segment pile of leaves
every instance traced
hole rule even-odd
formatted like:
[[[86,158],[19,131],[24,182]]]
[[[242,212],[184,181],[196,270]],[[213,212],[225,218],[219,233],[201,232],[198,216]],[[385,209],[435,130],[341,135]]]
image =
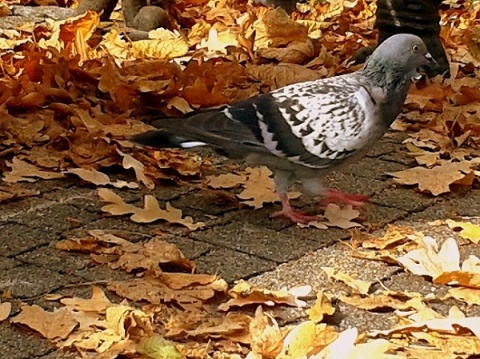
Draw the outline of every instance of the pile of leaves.
[[[310,286],[274,291],[253,286],[242,281],[229,289],[226,282],[218,276],[193,273],[196,264],[188,259],[173,245],[156,236],[146,243],[135,243],[101,230],[91,230],[86,237],[63,240],[56,246],[59,250],[87,252],[95,263],[136,275],[125,281],[109,281],[105,288],[123,298],[121,302],[110,301],[101,288],[93,286],[91,299],[52,294],[43,297],[61,307],[49,312],[36,305],[21,304],[20,313],[11,318],[11,322],[27,326],[59,347],[82,357],[111,358],[123,357],[132,358],[270,358],[285,359],[306,358],[311,359],[396,358],[434,356],[438,358],[465,357],[476,354],[480,349],[480,317],[468,317],[456,306],[451,306],[447,316],[434,311],[430,304],[454,298],[469,305],[480,304],[480,259],[472,255],[461,263],[457,242],[451,237],[441,244],[433,238],[403,227],[390,227],[383,236],[369,236],[359,232],[353,234],[350,245],[354,256],[393,263],[416,275],[428,278],[434,283],[451,287],[445,296],[430,294],[424,297],[420,293],[394,291],[383,288],[372,291],[372,283],[353,278],[355,273],[344,273],[329,267],[321,268],[332,283],[343,283],[342,289],[332,286],[312,295]],[[340,332],[331,324],[338,302],[367,311],[395,311],[396,324],[392,329],[360,333],[354,328]],[[480,226],[469,222],[437,221],[430,225],[448,226],[455,230],[461,229],[460,236],[477,244],[480,239]],[[302,313],[299,321],[290,324],[277,322],[275,315],[281,307],[296,307]],[[0,322],[10,315],[11,304],[0,302]]]

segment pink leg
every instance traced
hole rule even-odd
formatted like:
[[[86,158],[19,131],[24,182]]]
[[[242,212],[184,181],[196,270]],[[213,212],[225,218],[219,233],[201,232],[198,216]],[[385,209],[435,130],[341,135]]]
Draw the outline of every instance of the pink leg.
[[[364,205],[369,200],[369,196],[357,194],[351,194],[338,191],[331,189],[329,189],[324,192],[324,198],[321,202],[321,206],[326,206],[331,203],[342,203],[351,205],[354,207],[360,207]]]
[[[312,221],[318,220],[318,216],[308,215],[302,212],[294,210],[291,206],[288,199],[287,195],[280,195],[282,206],[282,210],[274,213],[269,216],[272,217],[277,217],[282,216],[290,220],[295,223],[299,223],[306,224]]]

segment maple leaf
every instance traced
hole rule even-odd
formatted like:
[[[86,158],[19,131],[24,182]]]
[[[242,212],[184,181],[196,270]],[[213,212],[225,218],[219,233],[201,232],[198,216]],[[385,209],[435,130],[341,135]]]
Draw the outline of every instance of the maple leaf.
[[[79,298],[75,297],[71,298],[64,298],[59,301],[71,310],[81,311],[86,312],[90,312],[105,313],[107,308],[114,305],[106,296],[102,289],[96,286],[92,286],[92,297],[89,299]]]
[[[144,209],[125,203],[121,197],[117,195],[112,191],[104,188],[100,188],[98,193],[102,201],[109,203],[101,208],[102,211],[110,213],[112,215],[120,215],[131,214],[131,220],[138,223],[150,223],[160,219],[168,222],[182,225],[186,227],[190,230],[195,230],[203,227],[204,223],[200,222],[194,223],[192,217],[182,217],[182,211],[173,207],[167,201],[166,209],[161,209],[157,200],[152,195],[146,195],[144,199],[145,203]]]
[[[450,272],[460,270],[459,261],[460,261],[460,257],[457,244],[453,238],[448,238],[440,247],[437,241],[431,237],[426,236],[422,240],[422,247],[418,249],[413,250],[402,256],[397,258],[398,262],[413,273],[417,275],[426,275],[435,278],[446,272]]]
[[[51,312],[46,311],[38,305],[24,305],[21,309],[21,313],[11,319],[11,323],[19,323],[29,327],[40,333],[44,337],[48,339],[65,339],[74,329],[77,325],[77,322],[74,317],[67,308],[58,309]]]
[[[429,169],[421,167],[417,167],[398,172],[388,173],[387,174],[394,177],[394,182],[409,185],[418,184],[420,191],[429,191],[432,195],[437,196],[450,191],[450,185],[461,181],[467,177],[472,172],[472,168],[478,165],[479,161],[468,161],[458,162],[440,161],[440,165]],[[473,181],[473,177],[470,182],[463,185],[471,185]]]
[[[262,208],[264,203],[272,203],[280,201],[279,197],[275,190],[275,185],[271,177],[272,173],[267,167],[257,167],[253,168],[249,167],[245,170],[247,179],[242,185],[244,189],[237,197],[245,201],[241,202],[255,208],[255,209]],[[288,197],[292,199],[300,197],[302,193],[294,192],[288,192]]]

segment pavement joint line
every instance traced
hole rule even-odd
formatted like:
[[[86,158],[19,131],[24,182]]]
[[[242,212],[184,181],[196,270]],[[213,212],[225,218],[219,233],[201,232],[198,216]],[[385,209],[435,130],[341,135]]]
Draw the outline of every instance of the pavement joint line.
[[[230,246],[222,244],[222,243],[206,241],[198,239],[190,238],[191,239],[198,242],[205,243],[209,244],[218,248],[220,248],[225,249],[244,254],[250,257],[264,260],[273,263],[278,264],[282,264],[287,262],[283,261],[276,261],[259,255],[250,253],[244,250]],[[210,251],[214,249],[209,249],[209,251]],[[197,257],[198,258],[201,256]]]

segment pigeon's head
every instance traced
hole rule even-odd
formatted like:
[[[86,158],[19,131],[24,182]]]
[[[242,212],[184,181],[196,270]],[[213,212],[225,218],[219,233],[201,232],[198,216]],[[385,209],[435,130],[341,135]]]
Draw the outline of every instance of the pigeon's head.
[[[368,59],[365,65],[365,69],[377,68],[379,66],[383,68],[381,71],[390,70],[396,73],[400,73],[409,78],[414,79],[418,79],[422,76],[418,72],[418,68],[423,66],[435,64],[435,61],[421,38],[412,34],[397,34],[388,38],[382,43],[377,48]]]

